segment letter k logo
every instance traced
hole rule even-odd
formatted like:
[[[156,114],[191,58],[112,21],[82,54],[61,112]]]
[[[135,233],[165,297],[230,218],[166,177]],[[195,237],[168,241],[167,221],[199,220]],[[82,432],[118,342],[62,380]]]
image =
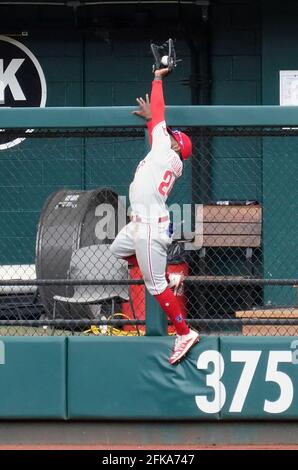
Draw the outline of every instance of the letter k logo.
[[[0,108],[29,107],[45,107],[47,95],[47,87],[45,77],[41,66],[38,60],[32,52],[23,44],[11,38],[0,34]],[[24,137],[16,137],[5,129],[5,124],[1,124],[0,135],[0,152],[19,144],[26,138]],[[23,129],[21,132],[32,133],[34,129]],[[4,112],[2,117],[6,114]]]
[[[3,59],[0,59],[0,104],[5,103],[5,90],[7,86],[10,88],[13,97],[15,101],[19,101],[23,100],[26,101],[26,98],[18,81],[16,77],[17,72],[21,66],[25,59],[21,58],[13,58],[10,62],[6,69],[4,71],[4,63]]]

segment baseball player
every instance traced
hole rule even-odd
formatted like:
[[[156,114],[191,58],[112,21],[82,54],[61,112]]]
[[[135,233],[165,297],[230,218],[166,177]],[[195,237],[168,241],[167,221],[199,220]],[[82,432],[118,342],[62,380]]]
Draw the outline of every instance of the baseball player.
[[[150,104],[148,96],[146,102],[140,98],[136,99],[141,109],[135,113],[148,119],[147,125],[152,146],[146,157],[139,163],[129,190],[129,195],[131,210],[130,223],[121,230],[110,247],[111,251],[116,257],[126,259],[130,265],[140,267],[147,290],[154,296],[175,327],[177,334],[173,350],[169,359],[170,364],[174,364],[180,361],[194,344],[199,341],[199,333],[189,328],[182,315],[180,305],[171,288],[177,288],[182,276],[172,275],[166,276],[167,251],[172,239],[169,230],[169,213],[166,206],[166,201],[177,178],[181,176],[183,169],[183,161],[190,157],[192,150],[191,139],[181,131],[168,129],[165,120],[165,107],[163,93],[163,79],[169,72],[168,67],[154,71],[151,94],[151,121],[149,114],[145,112],[146,106]]]

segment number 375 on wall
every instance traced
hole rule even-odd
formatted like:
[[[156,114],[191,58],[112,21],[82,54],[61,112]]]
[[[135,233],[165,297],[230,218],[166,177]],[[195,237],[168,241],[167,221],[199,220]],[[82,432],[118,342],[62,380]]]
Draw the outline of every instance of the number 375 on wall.
[[[286,373],[278,370],[279,366],[284,363],[288,363],[297,364],[297,351],[284,350],[280,351],[275,350],[266,352],[258,350],[232,350],[230,358],[231,363],[242,363],[243,367],[236,384],[228,411],[231,413],[241,413],[243,409],[259,364],[262,354],[268,354],[268,358],[265,376],[262,380],[273,383],[280,389],[277,398],[273,401],[265,398],[263,401],[263,411],[266,413],[275,414],[282,413],[289,409],[293,401],[294,395],[294,387],[291,377]],[[195,396],[195,402],[200,411],[210,414],[217,413],[221,411],[225,404],[227,396],[227,389],[222,379],[225,371],[225,363],[223,355],[219,352],[215,350],[205,350],[199,357],[197,361],[197,368],[200,370],[208,370],[212,369],[212,372],[206,374],[206,380],[205,385],[211,388],[212,394]],[[264,385],[260,382],[260,374],[258,374],[258,388]],[[295,346],[292,347],[298,346],[298,340]],[[229,370],[226,375],[228,378]]]

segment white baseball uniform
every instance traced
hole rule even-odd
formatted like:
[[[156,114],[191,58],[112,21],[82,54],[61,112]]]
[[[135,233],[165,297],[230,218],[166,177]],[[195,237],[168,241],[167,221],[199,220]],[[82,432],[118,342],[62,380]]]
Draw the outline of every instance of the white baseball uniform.
[[[121,258],[127,257],[135,254],[147,288],[152,295],[161,294],[168,286],[165,274],[167,259],[167,249],[172,240],[168,233],[169,221],[169,213],[166,206],[166,201],[177,178],[181,176],[183,169],[183,164],[179,156],[171,147],[171,142],[164,117],[164,107],[162,91],[162,81],[153,81],[151,100],[152,124],[152,147],[148,154],[139,164],[136,170],[134,179],[130,186],[129,195],[131,210],[131,222],[120,231],[110,248],[114,256]]]

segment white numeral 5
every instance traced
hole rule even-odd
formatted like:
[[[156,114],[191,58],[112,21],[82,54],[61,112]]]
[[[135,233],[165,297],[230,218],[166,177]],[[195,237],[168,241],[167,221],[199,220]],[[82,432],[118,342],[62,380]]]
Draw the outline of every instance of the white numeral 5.
[[[286,363],[292,363],[292,351],[270,351],[269,356],[268,363],[265,380],[266,382],[270,381],[275,383],[279,385],[280,390],[280,394],[279,398],[275,401],[270,401],[266,399],[264,405],[264,411],[271,413],[281,413],[287,410],[290,406],[293,400],[294,392],[293,388],[293,384],[289,376],[285,373],[277,370],[278,364],[283,362]]]

